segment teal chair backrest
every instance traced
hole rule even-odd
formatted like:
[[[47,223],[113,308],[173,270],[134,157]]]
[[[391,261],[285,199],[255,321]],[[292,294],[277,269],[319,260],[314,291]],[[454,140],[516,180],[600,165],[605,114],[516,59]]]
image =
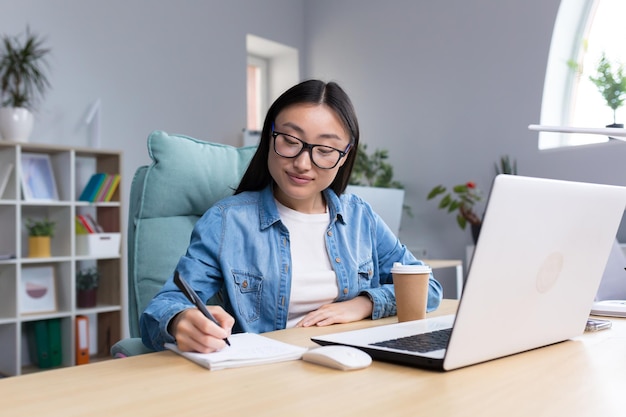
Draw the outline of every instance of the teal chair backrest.
[[[217,201],[233,193],[257,147],[246,147],[240,148],[197,140],[186,136],[169,134],[161,131],[155,131],[149,135],[147,145],[152,164],[138,168],[132,181],[130,193],[127,243],[128,253],[128,292],[129,332],[132,337],[139,337],[139,316],[173,271],[179,259],[186,251],[193,226],[202,214]]]

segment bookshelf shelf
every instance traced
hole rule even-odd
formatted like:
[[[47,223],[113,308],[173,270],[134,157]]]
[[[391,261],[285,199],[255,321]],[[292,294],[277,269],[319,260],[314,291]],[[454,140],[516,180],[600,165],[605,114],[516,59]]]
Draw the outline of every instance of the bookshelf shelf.
[[[94,173],[106,173],[110,175],[121,175],[122,152],[107,150],[0,141],[0,173],[9,171],[0,196],[0,306],[0,376],[11,376],[40,371],[29,351],[28,334],[32,324],[43,320],[55,322],[61,337],[60,367],[76,365],[76,316],[86,315],[89,319],[90,333],[90,359],[109,357],[110,345],[121,338],[122,312],[122,250],[102,255],[82,255],[77,253],[76,216],[90,214],[108,233],[117,234],[121,233],[121,185],[112,193],[110,202],[93,202],[79,201],[80,194]],[[49,158],[58,196],[58,200],[24,200],[22,189],[22,158],[23,154],[41,154]],[[29,269],[47,267],[53,274],[55,305],[52,311],[23,313],[23,281]],[[48,218],[56,222],[55,234],[51,243],[52,256],[48,258],[28,258],[28,237],[24,224],[27,218],[39,219]],[[90,308],[78,308],[76,302],[76,274],[79,269],[96,265],[101,272],[97,304]],[[11,170],[1,169],[11,164]]]

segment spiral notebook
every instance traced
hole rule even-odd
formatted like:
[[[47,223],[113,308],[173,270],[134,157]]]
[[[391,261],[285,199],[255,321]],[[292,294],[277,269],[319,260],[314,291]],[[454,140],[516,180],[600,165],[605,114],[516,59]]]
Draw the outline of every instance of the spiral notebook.
[[[240,333],[229,336],[229,340],[231,345],[218,352],[207,353],[189,352],[180,351],[175,344],[167,343],[164,346],[168,349],[210,370],[215,370],[273,363],[301,359],[302,355],[307,351],[307,348],[289,344],[256,334],[250,333]]]

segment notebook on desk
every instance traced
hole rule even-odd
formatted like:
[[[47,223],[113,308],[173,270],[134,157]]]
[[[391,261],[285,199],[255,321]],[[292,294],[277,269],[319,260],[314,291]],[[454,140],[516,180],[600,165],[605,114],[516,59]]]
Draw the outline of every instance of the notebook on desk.
[[[626,187],[622,187],[507,175],[500,175],[494,180],[480,234],[468,272],[467,282],[456,315],[431,318],[315,337],[313,341],[321,345],[334,344],[349,345],[366,351],[375,359],[441,370],[450,370],[506,356],[563,341],[582,334],[626,205]],[[420,352],[406,346],[390,347],[389,340],[409,341],[419,333],[428,333],[427,339],[444,336],[443,345],[434,351]]]

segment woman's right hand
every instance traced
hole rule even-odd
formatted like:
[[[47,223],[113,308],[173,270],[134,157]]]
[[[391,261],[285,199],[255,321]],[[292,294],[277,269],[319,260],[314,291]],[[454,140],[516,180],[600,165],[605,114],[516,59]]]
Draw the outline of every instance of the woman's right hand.
[[[203,353],[208,353],[218,351],[222,349],[226,346],[224,339],[229,337],[235,321],[233,317],[229,314],[220,306],[207,306],[207,308],[220,324],[219,326],[203,315],[201,311],[196,308],[191,308],[184,310],[175,316],[169,327],[169,332],[176,340],[178,348],[182,351],[193,351]]]

